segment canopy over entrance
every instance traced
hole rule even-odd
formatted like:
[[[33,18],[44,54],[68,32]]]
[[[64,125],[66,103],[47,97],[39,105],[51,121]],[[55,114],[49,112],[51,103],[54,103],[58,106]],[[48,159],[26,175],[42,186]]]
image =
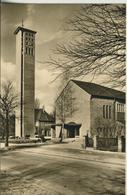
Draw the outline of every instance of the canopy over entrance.
[[[81,124],[78,124],[74,122],[68,122],[70,123],[65,123],[64,126],[65,129],[67,129],[71,127],[75,127],[80,128],[81,126]]]
[[[73,138],[80,135],[80,131],[79,130],[81,126],[81,124],[78,124],[74,122],[70,122],[65,124],[64,123],[64,127],[67,131],[66,132],[66,137],[69,138]]]

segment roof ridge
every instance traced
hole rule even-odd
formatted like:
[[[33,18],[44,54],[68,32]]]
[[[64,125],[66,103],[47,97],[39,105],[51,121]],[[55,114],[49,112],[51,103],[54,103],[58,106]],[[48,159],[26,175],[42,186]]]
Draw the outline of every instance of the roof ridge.
[[[104,86],[103,85],[91,82],[84,81],[72,79],[69,81],[78,82],[90,84],[92,84],[106,89],[113,90],[118,92],[125,93],[124,91],[119,91],[121,90],[114,89],[110,87]]]

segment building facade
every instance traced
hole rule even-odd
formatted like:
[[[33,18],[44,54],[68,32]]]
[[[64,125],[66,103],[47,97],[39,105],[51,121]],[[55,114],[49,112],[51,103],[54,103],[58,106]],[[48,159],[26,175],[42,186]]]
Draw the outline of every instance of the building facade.
[[[24,137],[29,135],[29,136],[33,137],[35,133],[34,118],[34,111],[35,91],[35,36],[36,32],[29,29],[27,29],[23,27],[19,27],[15,30],[14,34],[16,35],[16,54],[17,74],[17,88],[19,95],[19,99],[20,103],[16,113],[16,136]]]
[[[63,138],[82,138],[88,134],[88,137],[92,137],[95,135],[102,137],[115,137],[119,134],[125,135],[125,93],[120,91],[98,85],[97,84],[80,81],[75,80],[71,80],[64,89],[59,96],[56,101],[56,137],[60,137],[62,132]],[[70,97],[69,101],[66,97]],[[71,89],[71,94],[68,95],[70,92]]]
[[[43,135],[45,139],[51,139],[53,131],[54,130],[52,126],[54,125],[55,121],[55,120],[54,116],[47,113],[44,109],[45,108],[41,109],[35,109],[35,122],[36,134],[38,134],[40,138]]]

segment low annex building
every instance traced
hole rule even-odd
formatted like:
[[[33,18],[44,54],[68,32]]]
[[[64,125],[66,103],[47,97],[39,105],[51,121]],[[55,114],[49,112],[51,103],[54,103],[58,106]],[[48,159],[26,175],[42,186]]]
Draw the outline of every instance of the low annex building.
[[[100,137],[115,137],[119,135],[119,134],[124,135],[125,133],[125,93],[123,92],[106,87],[93,83],[86,82],[75,80],[70,80],[59,96],[56,101],[56,137],[60,137],[62,133],[63,138],[81,138],[85,136],[92,137],[96,135]]]
[[[51,127],[52,129],[52,124],[54,124],[55,120],[53,116],[47,113],[44,108],[40,109],[35,109],[35,126],[36,132],[34,133],[40,135],[38,136],[45,135],[43,136],[47,139],[51,139],[52,134]]]

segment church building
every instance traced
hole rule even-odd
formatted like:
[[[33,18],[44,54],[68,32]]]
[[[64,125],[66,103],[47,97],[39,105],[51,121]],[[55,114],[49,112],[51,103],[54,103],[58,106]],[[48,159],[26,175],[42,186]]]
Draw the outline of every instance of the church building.
[[[115,138],[120,134],[125,136],[125,93],[117,90],[106,87],[93,83],[86,82],[75,80],[70,80],[66,86],[60,94],[56,101],[56,137],[60,137],[62,133],[63,139],[68,138],[73,138],[77,139],[82,138],[87,135],[92,138],[94,135],[105,138]]]

